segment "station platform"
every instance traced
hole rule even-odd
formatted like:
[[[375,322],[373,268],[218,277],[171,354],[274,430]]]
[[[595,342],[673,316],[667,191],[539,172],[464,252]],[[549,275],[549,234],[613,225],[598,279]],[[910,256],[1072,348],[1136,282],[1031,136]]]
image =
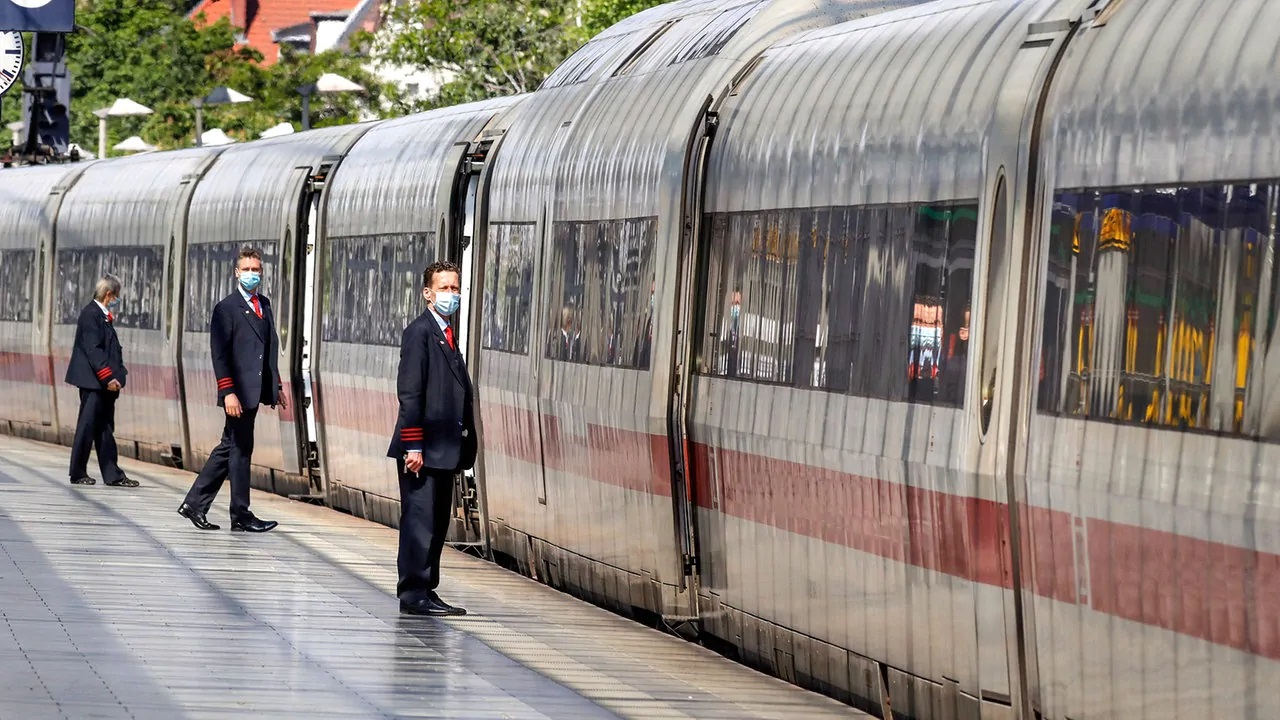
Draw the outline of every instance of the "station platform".
[[[86,718],[388,718],[601,719],[605,718],[812,719],[869,717],[852,708],[739,665],[704,648],[623,618],[476,558],[447,549],[441,597],[469,609],[466,617],[443,619],[400,616],[394,594],[397,531],[331,510],[255,491],[251,505],[258,516],[281,523],[267,535],[228,532],[226,486],[208,516],[224,530],[201,533],[175,512],[193,476],[187,472],[121,459],[126,470],[142,487],[71,486],[66,477],[67,449],[0,435],[0,719]]]

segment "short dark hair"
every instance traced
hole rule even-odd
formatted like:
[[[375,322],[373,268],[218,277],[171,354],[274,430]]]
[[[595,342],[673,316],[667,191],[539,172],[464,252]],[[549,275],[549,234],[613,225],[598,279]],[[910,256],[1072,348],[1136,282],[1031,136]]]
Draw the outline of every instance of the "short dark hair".
[[[235,264],[236,268],[239,269],[239,264],[241,260],[248,258],[257,259],[261,264],[262,258],[260,251],[254,247],[245,246],[240,249]]]
[[[423,288],[431,288],[435,275],[445,272],[452,272],[458,274],[460,279],[461,273],[460,267],[455,263],[448,261],[436,261],[427,266],[423,273]]]

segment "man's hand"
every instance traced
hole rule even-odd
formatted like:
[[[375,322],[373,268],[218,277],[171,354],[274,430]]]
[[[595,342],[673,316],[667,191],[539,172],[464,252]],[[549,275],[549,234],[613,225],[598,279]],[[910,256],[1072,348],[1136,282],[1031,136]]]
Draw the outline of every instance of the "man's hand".
[[[121,384],[118,380],[114,379],[107,384],[107,389],[112,392],[119,392],[122,388]]]
[[[235,418],[239,418],[242,413],[242,407],[236,395],[233,393],[226,396],[224,400],[225,411],[228,416]]]
[[[420,471],[424,465],[423,456],[420,451],[411,451],[407,453],[405,461],[405,466],[408,471],[416,473]]]

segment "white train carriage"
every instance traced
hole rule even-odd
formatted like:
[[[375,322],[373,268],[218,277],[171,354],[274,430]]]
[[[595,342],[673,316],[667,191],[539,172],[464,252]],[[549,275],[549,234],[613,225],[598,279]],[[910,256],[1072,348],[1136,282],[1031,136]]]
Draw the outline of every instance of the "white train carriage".
[[[374,125],[351,149],[330,181],[324,210],[325,228],[319,251],[317,340],[313,371],[321,415],[323,463],[329,501],[337,507],[390,524],[398,523],[399,487],[394,464],[383,459],[398,412],[395,381],[403,328],[424,309],[421,293],[423,269],[434,260],[468,256],[480,209],[478,190],[486,156],[501,133],[493,129],[521,102],[518,96],[433,111]],[[456,537],[479,541],[479,500],[471,483],[464,491],[468,526],[457,530]],[[459,333],[459,347],[474,360],[467,334]],[[476,295],[467,281],[462,292],[468,308]],[[466,328],[466,312],[457,321]]]
[[[678,271],[694,239],[684,217],[696,167],[691,160],[710,129],[704,123],[705,108],[766,46],[789,34],[912,3],[858,1],[700,0],[674,3],[645,11],[603,32],[563,63],[519,109],[496,157],[488,194],[479,382],[484,428],[484,478],[496,550],[514,556],[527,571],[625,612],[644,611],[675,621],[696,619],[696,557],[691,505],[679,428],[683,395],[672,390],[676,334]]]
[[[369,124],[324,129],[227,148],[197,185],[188,207],[185,291],[182,295],[182,381],[185,389],[190,448],[186,466],[199,469],[221,438],[225,415],[216,404],[217,395],[209,348],[209,318],[216,303],[234,289],[233,271],[236,254],[242,245],[258,248],[264,259],[263,291],[271,298],[279,339],[279,370],[289,408],[264,408],[258,415],[251,477],[255,487],[295,496],[323,496],[323,481],[319,466],[309,367],[313,330],[303,321],[315,317],[316,294],[312,290],[316,239],[322,230],[315,208],[321,203],[325,179]]]
[[[95,282],[106,271],[118,276],[124,289],[114,323],[122,346],[127,349],[128,380],[116,408],[115,435],[121,453],[158,463],[176,461],[186,444],[186,421],[179,378],[180,307],[187,206],[198,179],[218,156],[216,149],[194,149],[162,154],[148,154],[87,165],[78,182],[67,191],[57,215],[55,249],[52,255],[52,349],[59,437],[68,445],[74,439],[79,403],[78,389],[62,382],[72,352],[79,310],[89,301]]]

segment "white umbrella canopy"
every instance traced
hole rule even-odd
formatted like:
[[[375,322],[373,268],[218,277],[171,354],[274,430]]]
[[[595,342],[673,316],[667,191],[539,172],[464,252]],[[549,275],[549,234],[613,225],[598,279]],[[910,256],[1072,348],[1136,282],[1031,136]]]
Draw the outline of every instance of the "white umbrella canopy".
[[[316,92],[325,93],[354,92],[362,92],[366,89],[359,84],[339,75],[332,73],[324,73],[318,79],[315,84],[316,88]]]
[[[203,133],[201,137],[202,144],[205,146],[221,146],[235,143],[236,141],[231,138],[220,128],[213,128]]]
[[[153,113],[153,110],[140,104],[128,98],[118,98],[110,107],[106,109],[106,115],[112,117],[137,116],[149,115]]]
[[[220,86],[211,91],[204,99],[204,104],[209,105],[234,104],[250,102],[254,99],[226,86]]]
[[[295,131],[291,123],[286,122],[282,122],[260,133],[261,138],[267,138],[278,137],[293,134]]]
[[[112,147],[113,149],[126,152],[148,152],[156,150],[156,147],[147,143],[138,136],[132,136]]]

